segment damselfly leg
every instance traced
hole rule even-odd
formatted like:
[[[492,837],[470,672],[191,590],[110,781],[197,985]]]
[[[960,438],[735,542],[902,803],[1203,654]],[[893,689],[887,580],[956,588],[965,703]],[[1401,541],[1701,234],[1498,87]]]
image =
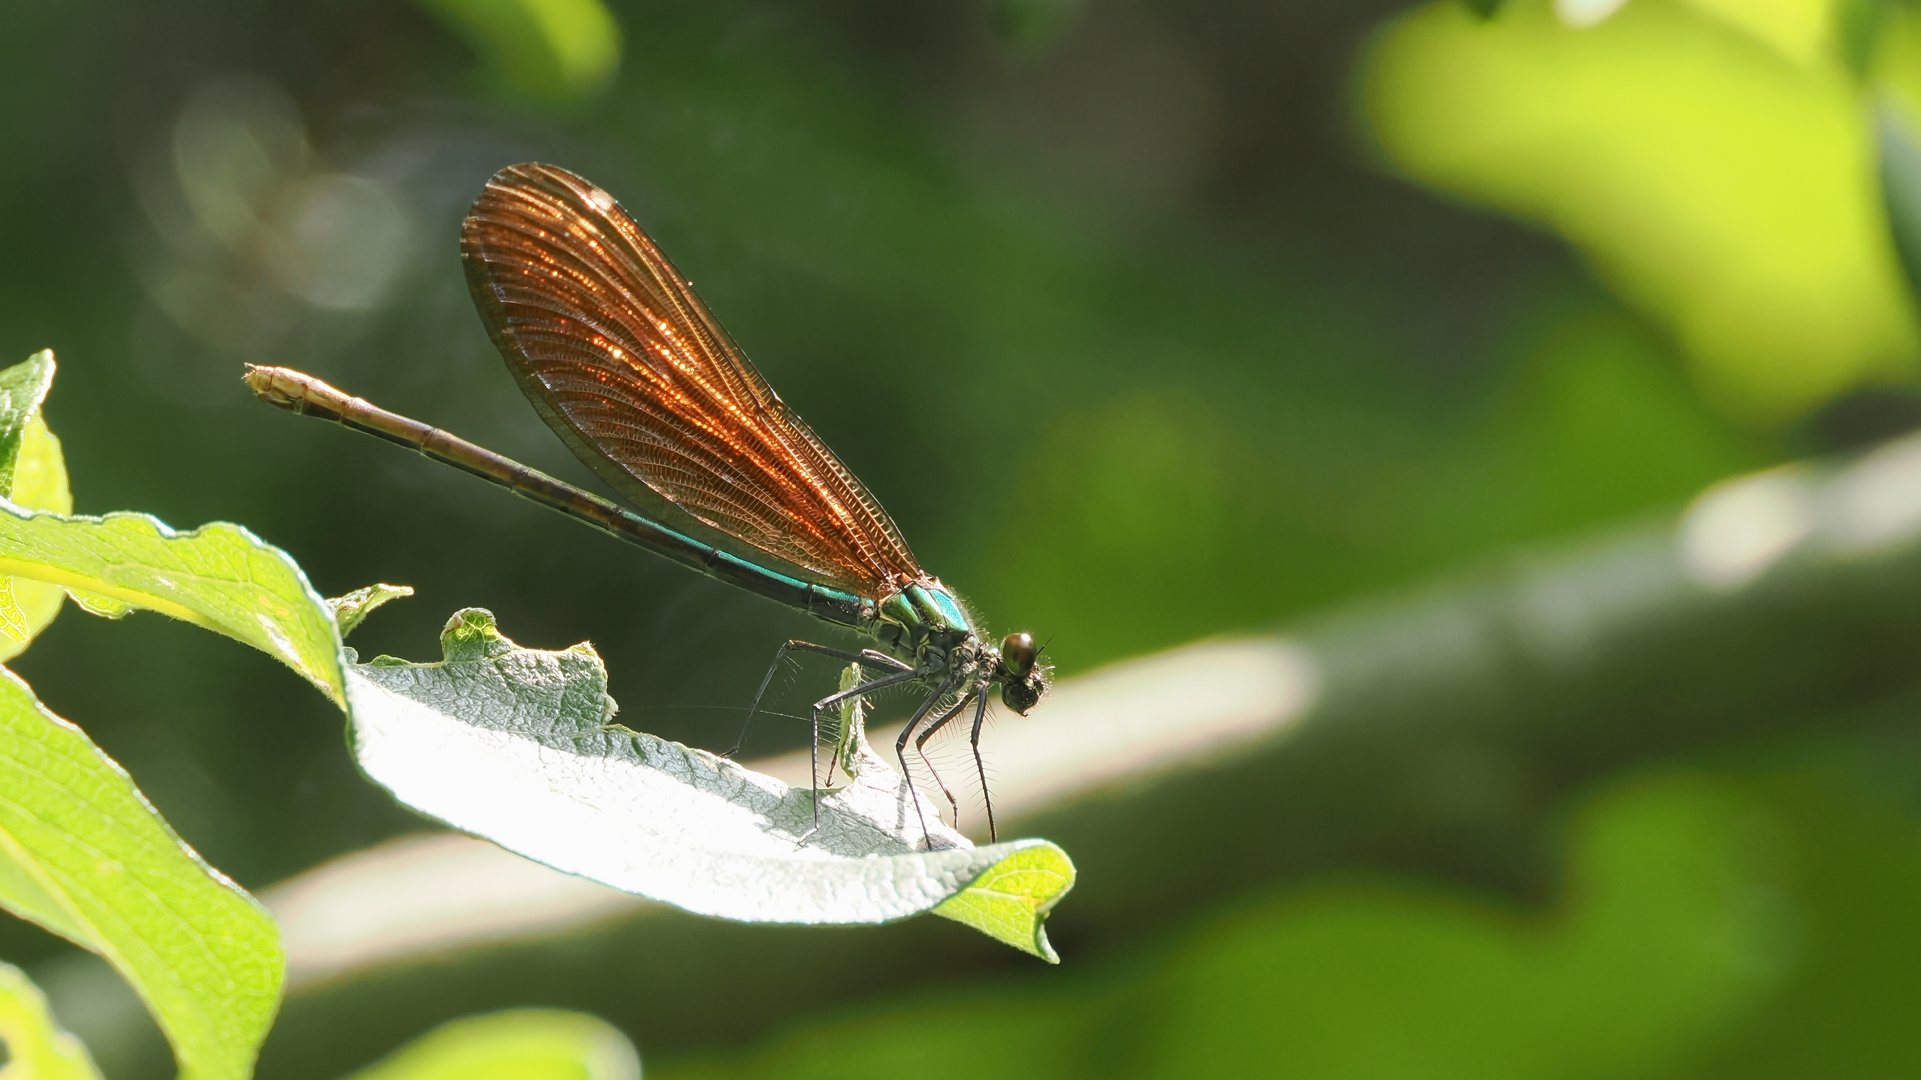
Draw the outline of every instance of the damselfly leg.
[[[992,684],[987,680],[981,680],[972,687],[949,709],[933,721],[915,740],[916,749],[948,799],[955,812],[955,829],[960,829],[957,801],[951,790],[947,787],[924,751],[925,743],[961,713],[970,702],[976,706],[970,737],[971,748],[980,780],[990,831],[990,842],[997,840],[997,832],[979,744],[987,707],[987,696]]]
[[[902,778],[905,782],[922,828],[925,839],[931,844],[931,834],[927,828],[917,789],[905,756],[907,744],[919,726],[945,696],[953,691],[963,677],[961,673],[956,672],[943,681],[936,690],[921,703],[902,729],[896,743],[897,754]]]
[[[970,738],[972,753],[977,767],[985,809],[990,831],[990,842],[997,842],[997,830],[983,761],[980,750],[980,740],[987,709],[987,694],[990,684],[983,680],[977,688],[976,707]]]
[[[855,687],[832,694],[816,702],[812,709],[812,737],[810,743],[810,773],[814,827],[819,827],[819,774],[818,756],[822,717],[849,699],[863,695],[871,691],[926,677],[933,672],[909,668],[878,677]]]
[[[912,671],[914,667],[897,658],[877,650],[867,649],[858,653],[790,638],[780,646],[752,701],[732,747],[722,756],[732,758],[740,752],[749,728],[772,681],[790,651],[812,652],[850,663],[873,663],[896,672]],[[818,714],[816,714],[816,739],[818,742]]]
[[[957,799],[925,752],[925,745],[930,738],[963,711],[978,688],[966,692],[951,706],[932,721],[915,740],[916,751],[949,802],[954,812],[954,827],[959,830],[959,816]]]

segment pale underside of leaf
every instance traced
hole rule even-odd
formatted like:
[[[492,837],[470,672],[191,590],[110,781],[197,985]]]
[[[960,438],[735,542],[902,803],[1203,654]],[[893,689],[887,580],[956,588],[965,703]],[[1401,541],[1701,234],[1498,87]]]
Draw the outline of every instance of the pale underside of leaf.
[[[942,825],[936,809],[923,803],[928,836],[903,784],[889,770],[864,768],[852,783],[822,795],[816,828],[813,794],[705,752],[617,726],[600,659],[586,644],[556,652],[520,648],[498,634],[489,615],[473,609],[456,614],[442,640],[447,659],[432,665],[382,659],[349,667],[347,687],[361,767],[408,805],[550,866],[702,914],[741,920],[792,923],[879,923],[933,910],[1015,855],[1054,845],[1026,839],[978,848]],[[1021,946],[1044,956],[1044,938],[1032,927]],[[1029,904],[1035,926],[1062,886],[1041,905]],[[975,925],[971,910],[954,916]]]

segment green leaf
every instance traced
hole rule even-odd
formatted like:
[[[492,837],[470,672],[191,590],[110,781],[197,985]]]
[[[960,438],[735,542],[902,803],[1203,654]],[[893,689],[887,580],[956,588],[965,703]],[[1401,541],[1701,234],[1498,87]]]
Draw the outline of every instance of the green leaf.
[[[328,599],[324,602],[333,614],[340,636],[344,639],[373,611],[391,600],[413,595],[414,590],[408,586],[398,586],[381,583],[360,588],[342,596]]]
[[[1891,98],[1882,103],[1876,115],[1881,193],[1893,247],[1909,288],[1917,297],[1921,297],[1921,144],[1917,144],[1915,126],[1903,106]]]
[[[812,794],[711,754],[618,726],[600,659],[586,643],[556,652],[521,648],[498,633],[490,613],[472,608],[455,614],[442,634],[443,661],[421,665],[385,657],[347,669],[356,756],[366,772],[411,807],[555,868],[703,914],[747,921],[831,924],[880,923],[934,910],[992,871],[996,876],[946,913],[1051,960],[1037,923],[1073,880],[1067,858],[1044,840],[1020,840],[978,848],[942,824],[935,808],[923,802],[927,836],[904,784],[858,739],[864,757],[851,783],[821,794],[817,827]]]
[[[73,507],[61,445],[47,426],[39,410],[56,372],[52,351],[43,350],[22,363],[0,372],[0,497],[24,507],[66,513]],[[0,661],[18,655],[58,615],[64,594],[57,585],[0,577]]]
[[[1835,50],[1852,76],[1859,81],[1872,75],[1884,33],[1893,21],[1888,4],[1881,0],[1834,0],[1830,23]]]
[[[101,955],[137,990],[174,1046],[182,1076],[198,1080],[245,1078],[275,1012],[284,976],[276,926],[264,910],[178,839],[117,764],[100,751],[78,728],[48,711],[14,673],[0,668],[0,832],[0,905]]]
[[[1578,248],[1611,290],[1665,328],[1683,351],[1693,381],[1713,406],[1731,419],[1761,425],[1790,424],[1857,386],[1908,379],[1921,346],[1912,306],[1887,249],[1886,226],[1863,168],[1872,158],[1874,133],[1835,50],[1832,6],[1803,3],[1629,3],[1598,26],[1575,28],[1555,15],[1580,9],[1584,20],[1606,13],[1609,4],[1509,4],[1492,21],[1477,18],[1454,3],[1410,7],[1370,37],[1357,79],[1372,138],[1392,168],[1439,192],[1552,228]],[[1891,18],[1913,5],[1887,5]]]
[[[444,1024],[372,1065],[350,1075],[347,1080],[611,1080],[640,1080],[640,1063],[633,1046],[622,1032],[596,1017],[558,1010],[524,1009],[461,1019]]]
[[[622,45],[619,25],[600,0],[418,0],[423,7],[468,41],[510,86],[522,92],[556,101],[586,96],[606,86],[619,66]]]
[[[0,1080],[100,1080],[100,1076],[82,1042],[60,1028],[51,1014],[44,996],[24,973],[8,964],[0,963],[0,1038],[5,1044],[9,1063],[0,1070]]]
[[[969,925],[1002,942],[1055,964],[1060,959],[1045,936],[1044,921],[1049,911],[1074,884],[1075,868],[1060,847],[1046,842],[1013,853],[978,876],[966,888],[934,909],[934,914]]]
[[[15,581],[11,578],[0,578],[0,637],[22,648],[31,640],[33,633],[26,614],[21,608],[15,594]]]
[[[42,350],[23,362],[0,372],[0,496],[11,497],[17,464],[27,423],[37,415],[51,384],[56,369],[51,350]]]
[[[138,608],[157,611],[225,634],[281,659],[339,704],[344,705],[339,637],[332,615],[291,558],[237,525],[214,523],[180,534],[148,515],[121,513],[98,518],[27,512],[0,504],[0,572],[57,584]]]
[[[130,605],[114,598],[78,589],[68,589],[67,594],[76,604],[89,613],[103,618],[114,619],[123,618],[135,609]]]

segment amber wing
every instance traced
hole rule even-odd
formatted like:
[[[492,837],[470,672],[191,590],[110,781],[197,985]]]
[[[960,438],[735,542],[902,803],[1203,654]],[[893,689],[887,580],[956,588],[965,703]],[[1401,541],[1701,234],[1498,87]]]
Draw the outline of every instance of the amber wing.
[[[538,163],[504,168],[489,181],[463,225],[462,248],[469,284],[491,336],[535,408],[580,458],[636,502],[662,498],[718,532],[821,578],[877,596],[922,573],[895,525],[863,485],[765,382],[650,237],[600,188],[565,170]]]

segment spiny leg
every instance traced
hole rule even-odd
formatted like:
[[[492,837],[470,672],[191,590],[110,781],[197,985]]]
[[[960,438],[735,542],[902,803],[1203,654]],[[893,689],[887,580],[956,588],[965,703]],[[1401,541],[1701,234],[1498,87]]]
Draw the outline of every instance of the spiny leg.
[[[979,747],[981,733],[987,709],[987,692],[990,686],[989,681],[983,680],[977,687],[977,704],[971,732],[971,745],[979,776],[984,803],[990,829],[990,842],[997,842],[997,831],[994,819],[989,788]]]
[[[931,834],[927,829],[917,790],[905,757],[907,743],[917,727],[933,709],[938,701],[953,689],[962,677],[958,672],[945,679],[934,692],[920,704],[900,732],[896,746],[902,777],[905,781],[913,804],[923,829],[924,841],[931,848]]]
[[[844,650],[790,638],[778,648],[773,662],[767,671],[748,710],[732,748],[721,756],[731,758],[739,753],[750,725],[773,678],[789,651],[806,651],[818,653],[850,663],[873,662],[899,670],[911,670],[911,666],[896,658],[872,649],[863,650],[858,654]],[[818,720],[816,716],[816,732],[818,728]]]
[[[819,828],[818,752],[821,718],[824,713],[850,698],[931,674],[933,669],[923,671],[910,668],[893,672],[846,690],[838,691],[815,703],[812,710],[813,733],[810,748],[810,777],[814,830]]]
[[[915,740],[915,749],[949,801],[954,813],[955,829],[959,830],[958,802],[951,790],[940,776],[935,766],[925,753],[924,746],[929,739],[964,710],[975,691],[971,690],[959,697],[956,703],[935,719]]]
[[[843,726],[840,730],[840,737],[837,741],[836,751],[830,758],[826,775],[817,786],[831,787],[836,766],[840,758],[840,750],[845,744],[846,731]],[[906,670],[907,666],[896,658],[872,649],[863,650],[863,656],[870,659],[876,659],[885,663],[895,670]],[[854,775],[850,772],[848,780],[853,781]],[[855,669],[858,670],[858,664],[854,664]]]

